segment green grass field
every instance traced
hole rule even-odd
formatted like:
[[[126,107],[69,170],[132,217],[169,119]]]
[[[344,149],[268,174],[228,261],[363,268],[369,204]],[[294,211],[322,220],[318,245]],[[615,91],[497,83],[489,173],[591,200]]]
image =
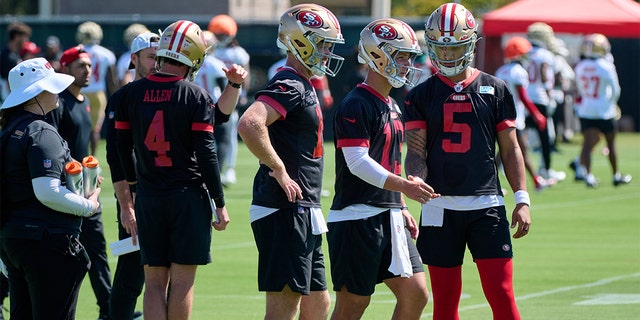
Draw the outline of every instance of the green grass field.
[[[637,319],[640,308],[640,134],[620,134],[617,142],[621,172],[633,174],[634,179],[630,185],[614,188],[607,158],[601,154],[603,143],[599,144],[593,156],[594,173],[600,180],[600,189],[587,189],[583,183],[574,182],[568,163],[579,151],[580,137],[576,137],[573,144],[561,144],[552,159],[554,170],[567,170],[567,180],[537,194],[529,182],[532,205],[531,211],[533,223],[530,234],[524,238],[514,241],[514,278],[516,295],[523,319],[532,320],[565,319]],[[192,319],[262,319],[264,310],[264,294],[257,291],[256,273],[257,255],[248,219],[252,180],[257,166],[257,161],[241,143],[237,166],[238,183],[226,189],[226,201],[232,221],[225,232],[214,231],[212,249],[214,263],[198,268]],[[482,294],[476,270],[471,258],[465,258],[463,296],[460,307],[461,318],[466,320],[491,319],[490,310]],[[389,319],[394,306],[394,297],[384,285],[379,285],[365,314],[363,319]],[[104,172],[106,179],[102,190],[103,214],[106,236],[109,243],[117,240],[114,199],[108,172]],[[87,278],[83,285],[78,305],[77,319],[86,320],[96,319],[98,314],[93,293]],[[327,143],[326,150],[325,188],[333,191],[333,144]],[[423,319],[430,319],[433,305],[430,301],[424,312]],[[323,198],[323,208],[327,214],[332,197]],[[513,210],[513,198],[510,193],[506,198],[508,211]],[[418,203],[409,203],[415,217],[420,213]],[[115,269],[116,260],[109,251],[112,273]],[[537,154],[533,159],[538,163]],[[103,169],[108,169],[103,161]]]

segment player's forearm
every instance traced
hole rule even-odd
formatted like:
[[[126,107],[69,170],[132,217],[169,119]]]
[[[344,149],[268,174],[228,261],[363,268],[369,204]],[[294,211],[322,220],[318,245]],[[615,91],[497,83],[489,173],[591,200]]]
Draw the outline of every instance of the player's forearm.
[[[238,132],[247,147],[252,154],[258,158],[260,162],[275,171],[280,170],[286,170],[283,162],[280,158],[271,144],[267,128],[268,127],[246,121],[240,121],[238,127]]]
[[[231,85],[227,85],[219,98],[217,103],[218,107],[223,114],[230,115],[234,111],[238,102],[240,95],[240,91],[241,91],[239,87],[237,88]]]

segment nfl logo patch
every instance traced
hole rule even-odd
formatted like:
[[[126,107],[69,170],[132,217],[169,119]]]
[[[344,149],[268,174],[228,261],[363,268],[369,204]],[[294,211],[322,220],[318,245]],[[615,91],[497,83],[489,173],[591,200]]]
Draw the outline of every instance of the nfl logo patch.
[[[52,164],[52,161],[49,159],[45,159],[44,161],[43,159],[43,164],[44,168],[51,168]]]

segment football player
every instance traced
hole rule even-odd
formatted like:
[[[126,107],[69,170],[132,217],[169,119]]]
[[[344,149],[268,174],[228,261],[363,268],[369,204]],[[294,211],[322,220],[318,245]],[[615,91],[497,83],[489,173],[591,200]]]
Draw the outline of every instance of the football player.
[[[384,282],[398,299],[393,314],[393,319],[419,319],[428,299],[424,269],[413,240],[418,236],[418,225],[406,206],[403,194],[414,200],[424,203],[428,198],[437,197],[429,186],[419,179],[415,180],[410,175],[407,180],[401,177],[401,151],[404,135],[401,109],[390,95],[391,89],[419,83],[421,70],[413,66],[417,56],[422,53],[414,30],[403,21],[390,18],[373,20],[361,31],[358,47],[358,62],[367,65],[366,79],[347,95],[337,109],[334,119],[334,143],[336,147],[336,165],[335,194],[328,218],[329,231],[327,235],[331,265],[333,288],[336,292],[336,303],[331,319],[357,319],[361,318],[378,283]]]
[[[459,3],[445,3],[435,10],[426,21],[425,33],[431,60],[439,70],[437,75],[431,77],[410,91],[405,102],[407,116],[406,127],[408,151],[405,161],[406,174],[424,179],[440,196],[422,205],[421,227],[416,244],[423,262],[428,265],[434,304],[434,320],[459,319],[458,306],[462,291],[462,264],[467,245],[478,269],[484,293],[491,307],[494,319],[520,319],[514,296],[512,281],[512,247],[508,220],[495,160],[497,143],[507,179],[515,196],[516,205],[511,216],[511,228],[517,227],[513,238],[520,238],[528,234],[531,223],[524,165],[516,134],[516,110],[513,97],[504,82],[471,66],[476,51],[477,25],[472,13]]]
[[[238,130],[246,146],[260,161],[260,166],[254,180],[253,197],[250,213],[250,220],[259,255],[258,268],[258,289],[266,292],[266,319],[294,319],[299,310],[301,319],[326,319],[329,311],[330,299],[327,289],[324,261],[321,245],[323,233],[327,230],[320,204],[323,173],[323,116],[317,95],[309,79],[314,75],[336,75],[345,59],[333,53],[335,45],[344,43],[338,19],[328,9],[315,4],[300,4],[287,9],[280,18],[277,45],[288,53],[286,63],[257,95],[255,100],[240,118]]]
[[[617,101],[620,95],[620,87],[615,65],[605,58],[610,55],[610,44],[606,36],[599,34],[590,34],[585,37],[581,49],[582,60],[575,67],[578,94],[576,101],[575,109],[580,120],[583,137],[583,143],[580,155],[580,164],[576,173],[584,176],[587,187],[594,188],[598,187],[598,182],[591,171],[591,152],[600,139],[600,134],[604,135],[609,152],[608,156],[613,175],[613,184],[616,186],[629,183],[633,177],[629,175],[623,175],[618,171],[617,152],[615,147],[616,125],[619,110],[617,105]]]
[[[237,84],[227,86],[216,104],[205,90],[192,82],[205,58],[207,48],[200,28],[192,21],[180,20],[168,26],[161,35],[156,56],[157,72],[125,86],[116,107],[115,120],[117,151],[127,183],[136,185],[135,215],[142,261],[145,276],[144,317],[151,319],[188,319],[192,307],[194,282],[197,266],[211,263],[211,226],[220,231],[225,230],[229,221],[224,198],[213,140],[213,125],[225,119],[234,110],[239,94],[239,86],[247,75],[243,68],[227,70],[228,82]],[[118,198],[123,210],[132,212],[133,205],[131,197]],[[131,153],[135,149],[135,168]]]

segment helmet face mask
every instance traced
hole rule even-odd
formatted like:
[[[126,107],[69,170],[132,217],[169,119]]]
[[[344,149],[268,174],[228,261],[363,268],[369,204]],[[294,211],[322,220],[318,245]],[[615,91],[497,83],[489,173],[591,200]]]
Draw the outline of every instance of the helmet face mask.
[[[327,8],[314,4],[302,4],[291,7],[281,16],[277,43],[278,47],[292,53],[296,59],[304,65],[315,75],[319,76],[324,75],[335,76],[339,71],[345,59],[334,53],[335,44],[345,44],[337,18]]]
[[[370,23],[361,31],[358,49],[358,62],[366,64],[377,73],[385,77],[394,88],[399,88],[405,85],[414,86],[417,84],[421,76],[422,70],[413,66],[416,57],[422,54],[417,37],[412,28],[402,21],[390,18],[378,19]]]
[[[187,20],[180,20],[168,26],[162,33],[158,47],[157,56],[158,62],[163,58],[175,60],[190,67],[186,79],[192,82],[203,63],[208,48],[201,30],[197,24]]]
[[[425,38],[429,51],[429,56],[432,62],[437,68],[441,74],[451,77],[462,73],[472,62],[475,55],[476,43],[479,39],[477,35],[477,25],[473,16],[465,7],[460,4],[454,3],[447,3],[442,5],[431,14],[425,25]]]

